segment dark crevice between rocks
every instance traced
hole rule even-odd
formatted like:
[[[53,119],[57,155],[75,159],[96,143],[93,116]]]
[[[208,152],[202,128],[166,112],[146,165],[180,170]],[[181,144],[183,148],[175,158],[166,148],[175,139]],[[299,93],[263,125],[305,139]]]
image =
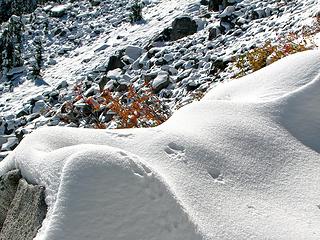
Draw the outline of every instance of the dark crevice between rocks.
[[[26,180],[22,178],[19,170],[14,170],[9,172],[0,178],[0,240],[32,240],[36,235],[42,224],[42,223],[46,216],[47,210],[47,206],[45,202],[45,189],[41,186],[28,184]]]

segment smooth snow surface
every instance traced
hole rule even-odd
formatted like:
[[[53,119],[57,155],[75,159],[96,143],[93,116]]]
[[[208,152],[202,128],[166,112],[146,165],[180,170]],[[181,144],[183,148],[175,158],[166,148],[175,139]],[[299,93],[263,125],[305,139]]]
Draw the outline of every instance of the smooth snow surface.
[[[18,167],[29,181],[46,186],[47,202],[50,208],[48,216],[36,240],[128,239],[132,240],[153,239],[163,240],[170,239],[272,239],[283,240],[320,239],[320,153],[320,115],[319,110],[320,82],[319,73],[320,51],[309,51],[288,57],[249,76],[223,84],[212,90],[202,101],[191,104],[177,111],[169,121],[157,128],[118,130],[113,131],[63,128],[43,128],[26,137],[14,152],[0,163],[0,175],[12,168]]]

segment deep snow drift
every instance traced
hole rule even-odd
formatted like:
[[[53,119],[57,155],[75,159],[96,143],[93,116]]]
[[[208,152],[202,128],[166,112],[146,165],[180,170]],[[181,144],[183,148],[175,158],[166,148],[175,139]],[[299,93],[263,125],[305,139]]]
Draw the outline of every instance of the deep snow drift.
[[[315,15],[318,11],[318,0],[233,0],[233,6],[224,11],[209,11],[205,1],[195,0],[144,0],[143,17],[145,21],[130,25],[129,20],[131,0],[103,1],[96,6],[97,1],[77,0],[79,1],[66,0],[62,1],[68,9],[63,17],[57,18],[52,15],[50,9],[54,4],[39,6],[33,14],[24,16],[25,28],[23,35],[24,43],[23,54],[26,68],[18,68],[13,70],[16,74],[3,82],[0,79],[0,160],[16,147],[23,136],[42,126],[61,126],[87,128],[96,127],[96,119],[79,113],[85,112],[85,99],[91,96],[98,100],[100,93],[100,87],[108,76],[106,88],[111,90],[116,97],[123,97],[127,92],[126,88],[132,85],[137,92],[145,89],[145,82],[150,82],[149,88],[155,88],[157,97],[173,111],[189,103],[202,96],[219,82],[233,78],[240,71],[235,69],[233,60],[254,48],[262,46],[269,41],[277,45],[280,38],[284,40],[294,32],[302,37],[302,28],[315,25]],[[177,41],[155,42],[159,35],[181,16],[188,16],[198,24],[198,31]],[[34,62],[35,40],[40,38],[43,40],[44,54],[43,80],[33,81],[28,68]],[[99,123],[110,129],[118,126],[116,118],[101,104],[99,114]],[[106,73],[111,55],[120,57],[123,65],[113,66],[122,68]],[[75,111],[65,111],[65,106],[74,106]],[[79,99],[82,90],[83,99]],[[132,52],[133,46],[137,51]]]
[[[191,104],[179,110],[163,125],[150,129],[133,129],[112,131],[63,128],[43,128],[26,137],[13,153],[0,163],[0,175],[12,168],[19,167],[24,177],[30,181],[46,186],[46,201],[50,208],[48,216],[36,240],[75,239],[198,239],[320,239],[320,159],[319,155],[320,129],[319,97],[320,81],[320,51],[309,51],[290,56],[244,78],[224,83],[212,90],[202,101]]]

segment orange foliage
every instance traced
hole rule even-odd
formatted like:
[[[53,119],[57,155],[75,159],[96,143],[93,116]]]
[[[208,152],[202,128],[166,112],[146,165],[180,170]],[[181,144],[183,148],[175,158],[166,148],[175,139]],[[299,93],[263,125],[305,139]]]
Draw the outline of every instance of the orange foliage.
[[[111,110],[113,117],[113,119],[116,123],[118,128],[127,128],[150,127],[159,125],[168,119],[171,114],[168,107],[165,106],[152,91],[150,87],[146,85],[144,89],[137,93],[133,86],[129,86],[128,92],[119,97],[115,93],[108,90],[105,90],[94,96],[86,97],[83,94],[81,83],[75,86],[74,91],[76,95],[73,101],[67,102],[62,106],[60,116],[61,120],[67,123],[74,123],[78,125],[85,123],[85,126],[91,126],[95,128],[103,129],[107,127],[107,124],[111,119],[105,120],[104,116],[109,115]]]
[[[108,90],[104,90],[101,96],[106,100],[107,107],[114,112],[115,112],[118,117],[117,121],[119,129],[120,128],[147,127],[159,125],[168,119],[168,115],[163,111],[163,107],[159,99],[149,90],[140,95],[136,92],[133,86],[130,86],[127,95],[127,104],[123,103],[119,97],[113,97],[112,93]]]

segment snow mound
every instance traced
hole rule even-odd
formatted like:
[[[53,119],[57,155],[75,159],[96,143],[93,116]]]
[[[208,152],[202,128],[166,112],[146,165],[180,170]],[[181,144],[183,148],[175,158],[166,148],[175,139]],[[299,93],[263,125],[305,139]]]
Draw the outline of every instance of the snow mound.
[[[180,109],[165,123],[157,128],[117,130],[112,131],[64,128],[43,128],[26,137],[13,153],[0,163],[0,175],[10,169],[17,167],[21,169],[22,175],[30,181],[46,186],[46,201],[49,206],[48,216],[36,240],[62,239],[103,239],[107,236],[113,239],[273,239],[281,240],[296,239],[320,239],[320,191],[319,120],[318,104],[319,100],[319,51],[307,51],[286,58],[249,76],[223,84],[212,90],[203,100]]]
[[[83,151],[80,147],[69,158],[63,169],[58,198],[53,214],[52,223],[44,239],[102,239],[122,239],[202,239],[196,233],[195,227],[189,222],[188,217],[161,179],[137,159],[118,149],[108,147],[82,146]]]
[[[286,58],[281,60],[258,71],[239,79],[232,80],[226,83],[222,83],[208,94],[207,94],[206,99],[215,100],[228,100],[240,102],[265,102],[274,100],[292,92],[306,84],[316,77],[320,73],[318,68],[320,61],[320,51],[309,51],[307,54],[304,52],[289,56]]]

